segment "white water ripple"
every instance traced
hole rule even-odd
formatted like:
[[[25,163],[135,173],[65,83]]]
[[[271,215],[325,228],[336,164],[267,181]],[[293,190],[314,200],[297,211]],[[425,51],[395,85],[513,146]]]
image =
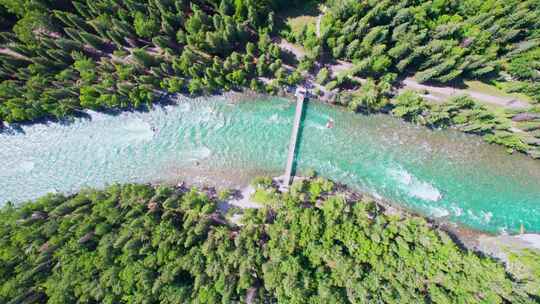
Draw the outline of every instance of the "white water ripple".
[[[396,168],[388,169],[388,174],[395,180],[397,181],[400,189],[407,191],[410,196],[418,198],[427,201],[435,202],[440,200],[442,197],[442,195],[438,189],[431,184],[425,181],[420,180],[401,167]]]

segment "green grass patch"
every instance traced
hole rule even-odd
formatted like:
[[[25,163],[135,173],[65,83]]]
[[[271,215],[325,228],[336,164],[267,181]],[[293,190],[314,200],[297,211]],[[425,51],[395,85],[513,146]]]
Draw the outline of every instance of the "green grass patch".
[[[527,249],[517,252],[510,251],[509,253],[510,271],[521,281],[525,283],[525,287],[528,292],[535,295],[540,296],[540,252]]]
[[[517,127],[522,130],[530,132],[533,131],[540,130],[540,121],[527,121],[525,122],[521,122],[517,123]]]
[[[300,16],[289,18],[287,19],[287,23],[290,27],[292,32],[296,34],[296,33],[300,33],[304,27],[315,27],[317,18],[318,17],[312,16],[302,15],[304,16]]]
[[[278,198],[276,192],[271,189],[257,188],[255,192],[252,196],[251,198],[254,202],[259,203],[266,205],[272,205],[277,199]]]
[[[514,98],[525,101],[530,103],[534,101],[528,96],[524,94],[520,93],[509,93],[505,92],[505,88],[512,84],[511,83],[505,82],[495,82],[492,84],[486,83],[479,81],[464,81],[469,90],[475,91],[495,96],[502,97],[507,97]]]
[[[320,13],[319,3],[311,1],[296,7],[293,6],[286,10],[282,11],[277,15],[281,22],[289,27],[292,33],[296,34],[301,32],[304,27],[311,27],[315,28],[317,20],[317,17]]]

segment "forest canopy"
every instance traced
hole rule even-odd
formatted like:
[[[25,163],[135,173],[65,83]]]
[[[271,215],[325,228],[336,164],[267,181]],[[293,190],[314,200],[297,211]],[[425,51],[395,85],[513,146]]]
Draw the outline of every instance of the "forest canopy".
[[[529,71],[522,71],[518,66],[522,57],[530,55],[533,50],[537,53],[540,42],[540,2],[533,0],[524,1],[520,0],[461,1],[446,0],[428,1],[391,0],[377,1],[364,1],[335,0],[329,2],[329,13],[325,15],[321,46],[332,58],[354,60],[359,75],[369,75],[412,71],[420,82],[435,81],[445,83],[458,78],[473,79],[493,76],[500,71],[505,71],[518,78],[533,79],[540,74],[530,71],[538,68],[538,60],[533,61]]]
[[[464,1],[444,0],[422,1],[398,0],[368,1],[344,0],[327,0],[320,11],[323,18],[316,30],[315,23],[306,25],[300,30],[285,30],[280,34],[291,42],[303,45],[314,59],[325,61],[343,60],[354,63],[353,76],[383,78],[391,74],[403,77],[412,75],[420,82],[460,84],[464,80],[513,82],[505,89],[510,92],[522,92],[540,103],[540,87],[537,81],[540,77],[540,3],[535,0],[516,0]]]
[[[103,190],[85,190],[73,196],[49,195],[18,207],[7,205],[0,212],[0,303],[227,303],[236,302],[263,303],[533,303],[536,299],[506,273],[502,265],[490,259],[463,251],[442,231],[433,229],[424,219],[408,215],[386,214],[380,205],[321,178],[295,182],[288,193],[279,193],[270,179],[262,178],[253,182],[257,190],[253,198],[266,207],[258,209],[219,211],[217,203],[227,197],[227,193],[219,195],[194,188],[153,187],[145,185],[115,185]],[[231,219],[232,212],[244,214],[239,222]]]
[[[106,0],[70,1],[23,1],[1,0],[0,5],[2,18],[13,20],[11,30],[0,32],[0,121],[12,122],[36,120],[42,118],[61,118],[72,115],[83,109],[105,110],[150,107],[161,92],[199,94],[244,87],[260,90],[265,88],[257,77],[272,77],[281,67],[279,48],[269,39],[273,29],[273,7],[280,7],[280,2],[258,0],[242,1],[225,0],[219,1],[202,0],[194,1],[171,0],[121,1]]]
[[[456,1],[452,0],[421,1],[399,0],[367,1],[345,0],[313,1],[253,0],[143,0],[80,0],[76,1],[22,0],[0,0],[0,121],[10,122],[33,121],[44,118],[62,118],[72,116],[85,109],[104,110],[150,108],[162,93],[208,94],[247,87],[258,92],[275,93],[284,85],[295,85],[303,80],[304,72],[325,61],[339,59],[354,64],[353,75],[393,82],[399,77],[414,75],[421,82],[436,82],[445,83],[467,79],[497,80],[511,79],[512,83],[506,86],[507,91],[525,93],[540,102],[540,4],[535,0]],[[305,27],[296,34],[284,29],[277,16],[286,14],[293,8],[300,10],[306,4],[312,6],[324,3],[326,8],[318,36],[314,27]],[[304,47],[309,55],[300,62],[290,62],[277,43],[283,37]],[[328,89],[348,86],[344,77],[331,81],[320,76]]]

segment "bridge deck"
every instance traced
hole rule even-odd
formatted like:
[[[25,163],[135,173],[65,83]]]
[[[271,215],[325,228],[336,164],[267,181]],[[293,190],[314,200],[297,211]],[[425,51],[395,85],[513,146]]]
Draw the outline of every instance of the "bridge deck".
[[[284,184],[287,188],[290,184],[295,153],[296,145],[298,139],[298,135],[301,119],[305,97],[305,95],[301,93],[297,93],[297,100],[295,116],[292,130],[290,140],[288,155],[285,174],[285,182]]]

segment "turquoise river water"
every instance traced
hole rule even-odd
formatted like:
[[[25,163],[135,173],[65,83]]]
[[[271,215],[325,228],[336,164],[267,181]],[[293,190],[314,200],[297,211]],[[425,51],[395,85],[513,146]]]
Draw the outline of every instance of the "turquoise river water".
[[[224,181],[246,179],[261,173],[280,175],[284,169],[295,106],[283,98],[254,98],[240,102],[233,102],[225,96],[207,99],[178,98],[178,105],[159,107],[147,113],[124,113],[116,116],[91,112],[92,119],[79,119],[70,124],[40,124],[22,127],[23,132],[0,135],[0,204],[9,201],[20,203],[55,191],[71,193],[85,187],[102,187],[111,183],[173,181],[184,177],[204,179],[204,175],[211,175]],[[477,137],[449,130],[433,131],[406,123],[386,115],[363,116],[316,102],[310,102],[307,106],[298,145],[298,170],[313,169],[325,176],[386,199],[431,217],[442,217],[475,229],[491,232],[516,231],[522,223],[529,232],[540,232],[540,163],[521,155],[509,155],[500,147],[486,144]],[[336,122],[333,129],[324,126],[331,117]]]

